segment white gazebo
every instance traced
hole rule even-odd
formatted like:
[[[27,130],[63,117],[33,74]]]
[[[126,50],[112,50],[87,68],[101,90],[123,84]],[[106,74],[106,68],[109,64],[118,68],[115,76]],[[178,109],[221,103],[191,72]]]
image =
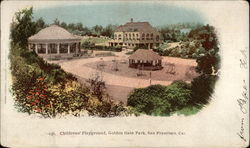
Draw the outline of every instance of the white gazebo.
[[[80,47],[81,37],[79,36],[73,35],[63,28],[56,25],[52,25],[50,26],[45,28],[41,30],[36,34],[28,38],[28,47],[30,51],[34,51],[40,56],[46,58],[59,58],[72,57],[80,53]]]

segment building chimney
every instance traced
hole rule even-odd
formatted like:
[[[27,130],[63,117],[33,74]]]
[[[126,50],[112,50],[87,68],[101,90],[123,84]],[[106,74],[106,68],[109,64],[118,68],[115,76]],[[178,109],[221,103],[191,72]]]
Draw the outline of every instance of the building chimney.
[[[131,18],[131,24],[133,22],[133,18]]]

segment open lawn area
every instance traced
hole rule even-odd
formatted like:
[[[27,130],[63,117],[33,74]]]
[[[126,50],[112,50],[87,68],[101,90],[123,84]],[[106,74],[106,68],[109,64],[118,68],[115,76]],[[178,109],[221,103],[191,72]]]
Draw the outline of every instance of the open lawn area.
[[[108,45],[108,40],[111,40],[109,38],[105,37],[84,37],[81,41],[81,43],[86,42],[86,41],[92,43],[94,43],[96,45]]]

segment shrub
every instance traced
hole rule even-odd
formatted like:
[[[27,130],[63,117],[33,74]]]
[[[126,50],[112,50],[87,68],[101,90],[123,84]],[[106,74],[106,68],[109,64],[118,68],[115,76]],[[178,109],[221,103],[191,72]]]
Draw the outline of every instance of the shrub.
[[[141,112],[150,115],[159,115],[163,116],[166,115],[170,115],[171,112],[174,112],[181,109],[187,105],[190,100],[191,96],[191,92],[190,87],[189,85],[182,81],[177,81],[172,83],[172,84],[168,86],[154,85],[144,88],[135,89],[130,95],[128,99],[128,105],[133,107],[139,112]]]
[[[210,100],[214,89],[215,83],[218,78],[218,77],[213,75],[209,75],[203,74],[193,80],[191,84],[192,96],[192,100],[190,100],[191,104],[198,105],[203,105],[207,104]]]
[[[96,44],[89,42],[91,41],[86,41],[82,43],[82,47],[86,49],[95,50],[110,51],[118,52],[122,51],[122,46],[109,46],[95,45]]]
[[[181,109],[186,106],[191,99],[191,94],[190,85],[189,85],[183,81],[176,81],[174,82],[166,88],[165,92],[165,96],[167,100],[168,100],[171,105],[171,111],[176,111]]]
[[[105,92],[104,92],[106,88],[105,82],[103,81],[101,76],[97,73],[96,74],[92,76],[93,77],[89,79],[86,81],[90,83],[90,87],[93,95],[94,94],[99,100],[102,100],[103,97]]]

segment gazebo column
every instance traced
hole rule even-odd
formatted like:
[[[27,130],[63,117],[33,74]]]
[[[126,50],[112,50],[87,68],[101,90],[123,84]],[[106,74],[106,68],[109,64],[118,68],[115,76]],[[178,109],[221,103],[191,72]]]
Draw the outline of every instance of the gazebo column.
[[[48,54],[48,43],[46,43],[46,54]]]
[[[68,43],[68,54],[70,54],[70,43]]]
[[[81,51],[81,42],[77,43],[79,44],[78,49],[78,53],[82,52]]]
[[[58,43],[57,46],[57,54],[60,54],[60,43]]]
[[[35,45],[35,51],[38,55],[38,50],[37,43]]]
[[[159,64],[161,67],[161,60],[159,60]]]
[[[79,49],[78,45],[79,46],[78,44],[80,43],[75,42],[77,43],[73,43],[73,44],[75,47],[75,53],[78,53],[80,49]]]

